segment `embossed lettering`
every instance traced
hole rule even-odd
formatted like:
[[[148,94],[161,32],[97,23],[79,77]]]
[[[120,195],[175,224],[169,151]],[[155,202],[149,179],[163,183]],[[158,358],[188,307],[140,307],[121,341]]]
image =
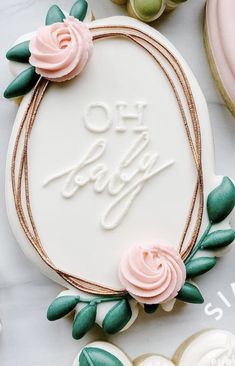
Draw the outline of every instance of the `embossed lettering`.
[[[118,115],[117,119],[118,118],[117,122],[116,131],[121,132],[125,132],[127,129],[127,123],[128,121],[135,122],[135,125],[133,129],[136,132],[140,132],[148,130],[147,126],[144,125],[144,118],[143,120],[144,115],[144,111],[147,105],[146,103],[140,102],[136,103],[135,105],[136,113],[131,113],[128,111],[128,107],[127,103],[123,102],[120,102],[116,104]]]
[[[104,162],[98,162],[99,159],[103,157],[107,144],[107,142],[103,139],[98,140],[92,145],[77,164],[67,169],[52,176],[44,182],[44,187],[56,180],[66,178],[61,193],[64,198],[71,198],[82,188],[86,186],[90,183],[93,184],[93,188],[96,193],[101,193],[105,191],[111,196],[115,197],[112,202],[101,217],[101,224],[104,229],[109,230],[116,228],[122,221],[128,212],[133,202],[149,180],[153,178],[175,163],[172,160],[159,165],[159,157],[157,153],[151,153],[146,151],[150,141],[149,132],[142,132],[142,134],[136,138],[134,142],[126,152],[116,167],[111,171]]]
[[[107,131],[108,131],[112,124],[112,114],[110,109],[108,105],[104,103],[99,102],[88,105],[87,107],[84,114],[84,123],[86,127],[90,132],[97,133],[103,133]],[[97,122],[97,115],[95,118],[96,113],[102,114],[102,118],[101,117]],[[101,123],[100,123],[101,118],[102,119]]]

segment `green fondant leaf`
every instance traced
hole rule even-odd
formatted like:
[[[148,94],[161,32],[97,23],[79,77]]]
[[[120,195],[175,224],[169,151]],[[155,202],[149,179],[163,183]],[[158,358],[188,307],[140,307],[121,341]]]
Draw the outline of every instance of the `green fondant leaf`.
[[[201,249],[205,249],[212,250],[223,248],[231,244],[235,239],[235,231],[231,229],[229,230],[220,230],[213,232],[206,237],[202,244]]]
[[[48,320],[53,321],[57,320],[65,316],[71,312],[76,306],[79,302],[79,297],[77,296],[61,296],[56,298],[48,308],[47,317]]]
[[[70,15],[73,16],[78,19],[78,20],[83,21],[86,16],[88,7],[88,4],[86,0],[77,0],[72,7],[70,11]]]
[[[40,76],[36,74],[35,69],[35,68],[31,66],[19,74],[12,82],[7,88],[4,93],[4,97],[7,98],[12,98],[22,96],[28,93],[36,84]]]
[[[13,61],[25,63],[29,61],[30,54],[29,47],[29,41],[25,41],[23,42],[18,44],[14,46],[7,52],[6,57],[8,60]]]
[[[209,271],[216,265],[217,261],[215,257],[200,257],[202,258],[197,258],[190,261],[186,266],[187,276],[188,278],[192,278],[198,276],[199,276]]]
[[[192,284],[188,282],[185,282],[184,286],[182,288],[179,292],[177,298],[178,299],[185,302],[190,303],[197,304],[201,304],[205,301],[204,300],[201,293],[197,287]]]
[[[149,304],[144,304],[144,310],[147,314],[151,314],[156,312],[159,306],[158,304],[148,305]]]
[[[79,366],[124,366],[122,362],[116,357],[112,354],[102,349],[93,347],[87,347],[83,349],[79,358]]]
[[[103,322],[102,326],[106,334],[114,334],[118,332],[124,328],[131,318],[132,314],[132,311],[129,303],[128,300],[124,299],[115,304],[115,305],[107,314],[104,319]]]
[[[86,306],[76,315],[73,325],[73,328],[72,335],[74,339],[79,339],[81,338],[94,326],[96,318],[97,309],[97,305],[95,304],[90,304]]]
[[[45,24],[48,25],[50,25],[59,22],[63,22],[63,21],[65,18],[65,16],[61,9],[56,5],[52,5],[49,9],[47,13]]]
[[[222,221],[230,214],[233,209],[235,205],[235,187],[232,181],[228,177],[224,177],[222,183],[209,194],[207,202],[207,206],[208,214],[210,222],[214,224],[218,223]]]

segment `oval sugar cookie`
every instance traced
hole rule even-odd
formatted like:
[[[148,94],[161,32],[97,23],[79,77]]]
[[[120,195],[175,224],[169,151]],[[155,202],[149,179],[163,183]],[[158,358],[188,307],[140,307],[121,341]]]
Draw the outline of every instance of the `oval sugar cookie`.
[[[56,320],[75,310],[76,314],[73,326],[73,337],[79,339],[97,323],[103,327],[106,334],[113,334],[130,326],[138,315],[138,303],[142,304],[147,312],[154,312],[160,304],[165,309],[172,309],[176,298],[185,302],[199,304],[203,303],[203,295],[191,279],[212,269],[225,248],[233,242],[235,236],[228,223],[235,204],[235,187],[230,178],[215,175],[212,136],[206,103],[198,84],[184,60],[167,39],[150,27],[128,17],[116,17],[85,23],[87,7],[83,8],[78,0],[67,17],[58,7],[49,9],[46,24],[36,32],[21,38],[7,54],[12,69],[17,73],[21,64],[25,68],[6,89],[5,96],[13,98],[24,95],[17,114],[9,146],[6,175],[6,197],[9,219],[17,240],[27,256],[51,278],[69,289],[53,301],[48,310],[48,320]]]

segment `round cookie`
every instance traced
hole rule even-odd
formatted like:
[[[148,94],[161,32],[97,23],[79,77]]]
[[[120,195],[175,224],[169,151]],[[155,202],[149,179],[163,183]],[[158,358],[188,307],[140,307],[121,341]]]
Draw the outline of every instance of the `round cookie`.
[[[48,320],[56,320],[75,311],[72,335],[78,340],[98,323],[107,334],[113,334],[128,328],[137,318],[139,304],[149,313],[156,311],[160,304],[167,312],[173,309],[176,299],[189,303],[200,304],[204,302],[202,291],[191,281],[195,276],[203,275],[216,265],[217,259],[234,240],[235,234],[229,225],[235,202],[235,188],[231,178],[214,175],[213,144],[207,106],[198,84],[182,57],[161,34],[139,21],[125,17],[114,17],[85,24],[82,20],[86,19],[86,1],[78,0],[67,15],[57,7],[49,9],[44,27],[18,41],[7,54],[16,77],[6,90],[5,96],[13,98],[24,95],[15,122],[9,147],[6,176],[6,197],[9,220],[18,241],[27,256],[51,278],[68,289],[54,300],[48,310]],[[27,67],[18,75],[20,63]]]
[[[185,366],[189,365],[194,366],[209,366],[213,365],[217,366],[221,365],[228,365],[232,364],[235,360],[235,336],[231,333],[227,331],[223,330],[208,330],[195,335],[185,342],[179,349],[176,353],[174,357],[174,361],[177,366]]]
[[[208,0],[206,5],[205,28],[204,32],[205,36],[205,42],[209,63],[214,77],[218,87],[228,107],[235,117],[235,90],[234,86],[235,80],[235,53],[232,44],[235,31],[235,4],[233,0]]]

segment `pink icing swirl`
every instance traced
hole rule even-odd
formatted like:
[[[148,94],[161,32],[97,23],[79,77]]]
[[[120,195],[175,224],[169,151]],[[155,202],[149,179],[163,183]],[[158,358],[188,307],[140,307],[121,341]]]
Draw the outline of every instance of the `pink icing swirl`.
[[[183,261],[179,253],[173,248],[162,245],[145,247],[141,246],[136,246],[130,249],[123,258],[120,264],[119,273],[119,277],[121,282],[125,288],[138,302],[146,304],[159,304],[175,298],[185,282],[186,278],[186,269]]]
[[[93,48],[92,35],[87,26],[83,23],[71,16],[70,16],[63,21],[63,23],[57,23],[47,26],[41,27],[31,41],[29,46],[31,54],[30,61],[29,59],[30,64],[36,67],[36,72],[42,76],[52,81],[59,81],[57,82],[68,80],[80,74],[86,65],[92,53]]]

